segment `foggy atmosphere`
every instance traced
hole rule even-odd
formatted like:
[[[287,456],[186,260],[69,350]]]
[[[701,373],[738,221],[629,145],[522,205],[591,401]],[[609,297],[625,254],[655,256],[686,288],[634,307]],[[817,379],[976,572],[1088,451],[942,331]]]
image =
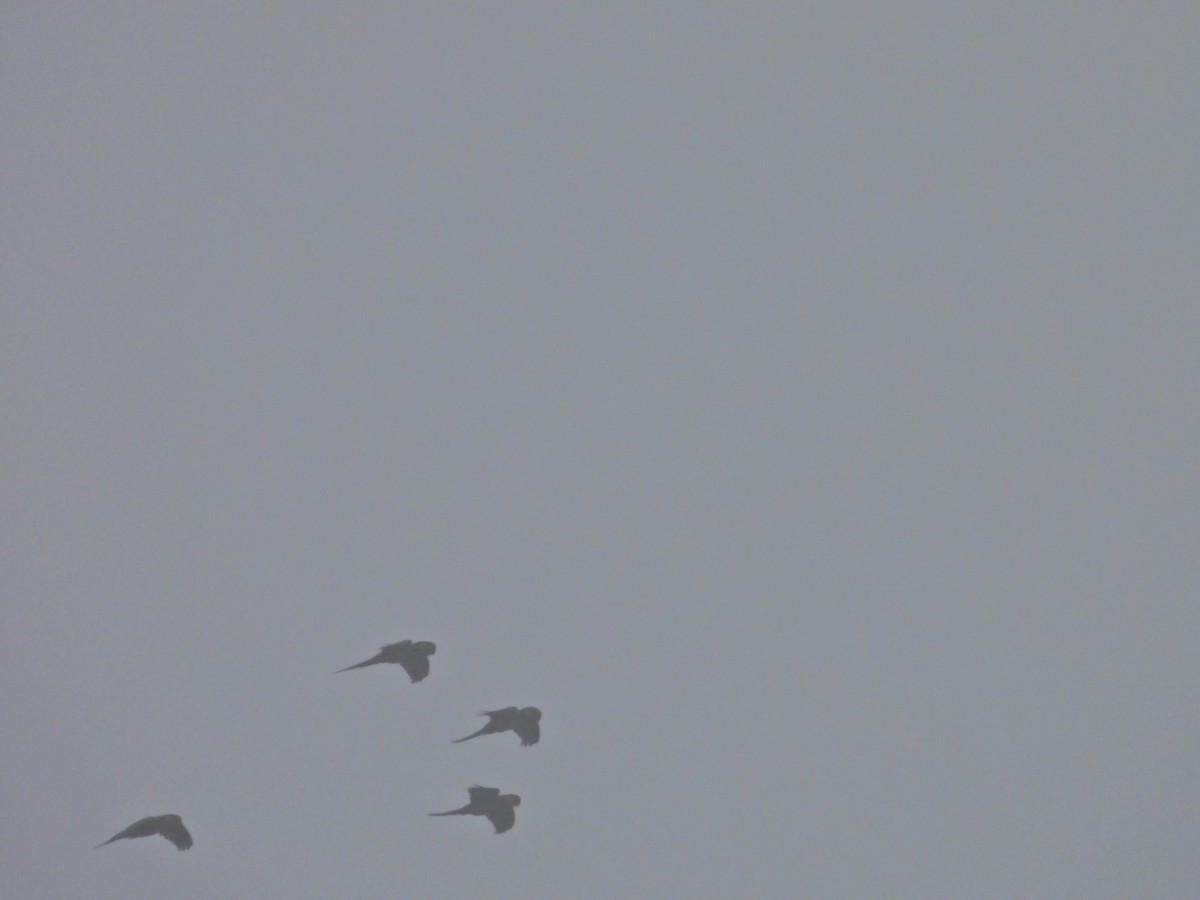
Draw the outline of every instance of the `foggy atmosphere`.
[[[1199,895],[1198,654],[1200,235],[1200,16],[1186,4],[544,4],[244,5],[14,2],[2,16],[3,174],[0,693],[4,732],[0,891],[7,898],[705,897],[792,898],[1191,898]]]

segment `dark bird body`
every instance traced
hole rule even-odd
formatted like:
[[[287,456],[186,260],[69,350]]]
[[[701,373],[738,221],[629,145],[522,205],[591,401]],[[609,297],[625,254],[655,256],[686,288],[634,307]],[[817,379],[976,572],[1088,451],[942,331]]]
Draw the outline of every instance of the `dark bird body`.
[[[180,851],[187,850],[193,846],[193,839],[183,823],[180,816],[172,814],[146,817],[134,823],[97,847],[102,847],[120,839],[145,837],[159,834],[168,840]]]
[[[499,834],[509,830],[515,825],[515,807],[521,804],[521,798],[514,794],[501,794],[500,789],[479,786],[468,788],[469,802],[466,806],[451,811],[430,814],[431,816],[474,815],[486,816],[494,827],[494,833]]]
[[[482,711],[478,714],[489,716],[489,722],[477,731],[463,738],[452,741],[454,743],[462,742],[483,735],[513,731],[520,739],[522,746],[532,746],[540,740],[540,720],[542,716],[540,709],[533,707],[519,708],[513,706],[492,711]]]
[[[334,674],[382,663],[391,663],[401,665],[414,683],[423,680],[430,672],[430,656],[436,652],[436,645],[432,642],[407,640],[383,646],[377,654],[370,659],[340,670]]]

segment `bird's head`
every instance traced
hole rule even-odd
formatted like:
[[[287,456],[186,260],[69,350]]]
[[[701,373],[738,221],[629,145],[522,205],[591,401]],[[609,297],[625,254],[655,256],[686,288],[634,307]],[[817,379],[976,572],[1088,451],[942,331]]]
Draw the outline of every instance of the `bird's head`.
[[[418,641],[413,645],[413,649],[425,655],[432,655],[436,653],[436,643],[429,641]]]

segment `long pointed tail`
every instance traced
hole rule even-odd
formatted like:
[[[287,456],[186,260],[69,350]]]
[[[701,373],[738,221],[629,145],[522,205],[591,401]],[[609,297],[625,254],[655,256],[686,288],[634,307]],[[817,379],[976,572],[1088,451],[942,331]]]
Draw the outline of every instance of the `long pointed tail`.
[[[104,842],[96,846],[92,849],[98,849],[111,843],[121,838],[121,836],[117,835]]]
[[[429,814],[431,816],[444,816],[468,814],[470,809],[470,805],[468,805],[456,810]]]
[[[335,674],[376,664],[381,661],[377,659],[371,659],[336,671]]]
[[[452,740],[452,743],[459,743],[486,734],[490,733],[490,725],[489,725],[482,728],[476,732],[459,739]]]

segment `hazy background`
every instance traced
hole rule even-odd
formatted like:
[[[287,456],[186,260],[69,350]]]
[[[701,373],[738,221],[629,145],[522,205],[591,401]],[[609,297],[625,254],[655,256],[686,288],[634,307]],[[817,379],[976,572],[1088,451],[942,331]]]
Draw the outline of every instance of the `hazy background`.
[[[1200,17],[1191,4],[673,4],[118,4],[21,3],[3,12],[3,453],[0,886],[9,898],[471,897],[1190,898],[1200,889],[1198,510]],[[543,707],[543,743],[523,750],[511,734],[453,746],[481,709],[513,704]],[[485,820],[425,817],[461,805],[474,781],[522,794],[516,830],[496,838]],[[437,641],[431,677],[413,686],[396,666],[330,674],[404,637]],[[139,817],[177,811],[197,840],[186,855],[157,838],[90,849]]]

